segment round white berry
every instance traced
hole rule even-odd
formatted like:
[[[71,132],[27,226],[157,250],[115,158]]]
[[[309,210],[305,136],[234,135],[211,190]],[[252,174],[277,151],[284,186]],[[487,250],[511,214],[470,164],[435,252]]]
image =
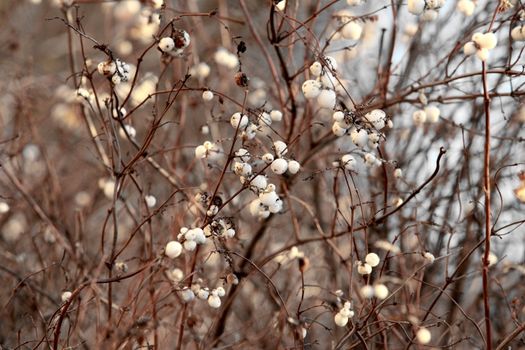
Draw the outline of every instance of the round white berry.
[[[490,53],[490,52],[487,48],[483,48],[478,50],[477,50],[476,54],[477,58],[481,60],[482,61],[487,61],[489,57]]]
[[[368,134],[366,130],[362,129],[358,131],[358,130],[354,128],[351,132],[350,135],[353,143],[358,147],[362,148],[366,146],[368,142]]]
[[[288,151],[286,143],[282,141],[278,140],[273,143],[273,146],[277,157],[281,157],[287,153]]]
[[[61,299],[64,303],[68,301],[69,301],[70,297],[71,299],[72,293],[69,291],[64,291],[61,295]]]
[[[473,35],[472,40],[477,44],[478,44],[481,49],[485,49],[490,50],[495,48],[497,44],[497,39],[496,35],[492,32],[488,32],[484,34],[476,33]]]
[[[10,206],[5,202],[0,202],[0,214],[3,214],[9,212],[10,208]]]
[[[279,199],[279,197],[275,191],[269,191],[271,192],[267,192],[259,194],[259,199],[261,204],[268,206],[275,204]]]
[[[424,257],[429,263],[433,263],[435,261],[435,257],[432,253],[428,252],[426,252],[424,253]]]
[[[474,14],[475,7],[475,3],[471,0],[459,0],[457,4],[457,7],[458,11],[462,13],[466,16],[472,16],[473,12]]]
[[[269,164],[273,162],[274,158],[274,157],[271,153],[267,153],[262,156],[262,160],[267,164]]]
[[[300,169],[300,163],[294,160],[290,160],[288,163],[288,172],[291,174],[296,174]]]
[[[165,253],[168,257],[173,259],[176,258],[181,255],[182,251],[182,244],[176,241],[171,241],[169,242],[168,242],[165,248]]]
[[[313,76],[318,77],[321,75],[322,71],[322,66],[320,62],[316,61],[309,67],[310,72]]]
[[[364,298],[366,298],[370,299],[374,297],[374,289],[373,287],[369,285],[366,285],[362,287],[361,286],[360,293]]]
[[[205,90],[202,94],[202,99],[205,101],[210,101],[212,100],[214,96],[212,92],[208,90]]]
[[[362,26],[354,21],[351,21],[344,25],[344,26],[341,33],[344,38],[350,40],[359,40],[362,34],[363,30]]]
[[[420,126],[424,124],[426,120],[427,117],[425,111],[423,110],[417,110],[412,114],[412,118],[415,125]]]
[[[427,106],[424,111],[425,111],[428,121],[432,123],[435,123],[440,120],[439,119],[440,115],[440,111],[438,107],[434,106]]]
[[[233,114],[230,120],[230,124],[231,124],[233,128],[238,129],[236,128],[243,129],[247,126],[248,122],[249,121],[247,116],[238,112]]]
[[[416,333],[416,337],[419,343],[423,344],[427,344],[430,342],[431,338],[431,333],[428,329],[424,328],[420,328]]]
[[[332,131],[334,135],[340,137],[346,134],[347,130],[346,128],[342,127],[340,123],[339,122],[335,122],[332,126]]]
[[[374,293],[375,297],[381,300],[383,300],[387,298],[389,294],[389,291],[387,287],[383,284],[377,284],[375,285],[374,286]]]
[[[150,208],[154,207],[155,206],[157,201],[155,197],[156,196],[150,195],[146,195],[144,198],[147,206]]]
[[[349,319],[348,317],[341,314],[342,313],[337,313],[334,317],[334,321],[337,326],[342,327],[346,326],[346,323],[347,325]]]
[[[413,14],[418,15],[422,14],[425,8],[425,0],[408,0],[408,11]]]
[[[266,176],[262,175],[257,175],[251,180],[250,185],[255,187],[260,190],[262,190],[266,188],[267,186],[267,180]]]
[[[281,111],[277,110],[272,110],[270,113],[270,117],[272,121],[276,122],[280,122],[282,119],[283,115]]]
[[[188,287],[184,287],[184,288],[181,292],[181,298],[182,298],[184,302],[188,302],[192,301],[195,297],[195,295],[193,291],[189,288]]]
[[[372,272],[372,268],[369,264],[365,263],[364,264],[360,262],[359,261],[358,269],[357,267],[357,272],[361,275],[367,275],[371,273]]]
[[[287,170],[288,166],[288,162],[285,159],[279,158],[273,161],[271,165],[271,169],[274,173],[279,175],[284,174]]]
[[[477,51],[477,49],[475,43],[471,41],[468,41],[463,47],[463,51],[466,56],[470,56],[475,54]]]
[[[190,251],[194,251],[196,249],[196,245],[197,245],[196,241],[190,240],[186,240],[183,244],[185,250]]]
[[[333,90],[329,90],[323,89],[317,98],[317,103],[319,103],[319,107],[331,109],[335,107],[336,97],[335,91]]]
[[[174,40],[170,37],[162,37],[164,38],[160,39],[158,46],[161,51],[163,52],[167,52],[171,51],[175,48],[175,44]]]
[[[397,178],[401,178],[403,174],[402,169],[398,168],[397,167],[394,171],[394,177]]]
[[[303,93],[306,99],[313,99],[318,97],[320,95],[321,91],[321,84],[319,81],[313,80],[308,80],[303,83],[302,88]]]
[[[201,159],[206,157],[207,151],[206,147],[204,145],[200,145],[195,148],[195,156],[197,159]]]
[[[366,263],[372,267],[375,267],[379,265],[380,261],[380,260],[379,256],[375,253],[370,253],[366,255],[365,259]]]
[[[219,296],[211,294],[208,299],[208,303],[210,307],[215,308],[219,308],[221,305],[221,301]]]
[[[349,170],[349,171],[354,169],[356,164],[356,161],[354,157],[350,154],[346,154],[341,157],[341,163],[344,167],[345,169]]]

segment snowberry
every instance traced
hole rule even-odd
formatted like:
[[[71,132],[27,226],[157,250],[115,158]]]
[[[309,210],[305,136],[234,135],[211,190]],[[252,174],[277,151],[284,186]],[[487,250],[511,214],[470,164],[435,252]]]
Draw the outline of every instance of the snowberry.
[[[413,37],[417,32],[418,31],[418,27],[416,24],[410,23],[406,25],[404,29],[404,34],[409,37]]]
[[[0,214],[3,214],[9,212],[10,208],[10,206],[5,202],[0,202]]]
[[[438,16],[438,12],[436,10],[430,9],[428,9],[424,11],[421,17],[422,20],[425,21],[432,21],[436,20]]]
[[[196,245],[197,245],[196,241],[190,240],[186,240],[183,244],[185,250],[190,251],[194,251],[196,249]]]
[[[339,122],[335,122],[332,126],[332,131],[334,135],[340,137],[346,134],[347,130],[346,128],[342,127],[340,123]]]
[[[276,8],[280,11],[284,11],[286,7],[286,0],[282,0],[280,1],[276,4]]]
[[[70,291],[66,291],[61,294],[61,299],[63,303],[67,302],[71,298],[72,294]]]
[[[338,66],[337,62],[335,58],[331,56],[324,56],[325,60],[329,69],[333,71],[337,70]]]
[[[270,117],[273,122],[280,122],[282,119],[283,115],[281,111],[277,110],[272,110],[270,113]]]
[[[170,37],[164,37],[159,41],[158,48],[163,52],[167,52],[171,51],[175,48],[175,44],[174,40]]]
[[[234,167],[234,171],[237,175],[241,176],[245,176],[251,175],[252,171],[252,168],[250,164],[241,162],[235,162],[233,166]]]
[[[349,171],[354,169],[356,164],[356,161],[354,157],[350,154],[346,154],[341,157],[341,163],[344,167],[345,169],[349,170]]]
[[[195,156],[197,159],[201,159],[206,157],[207,150],[205,146],[204,145],[200,145],[195,148]]]
[[[262,190],[266,188],[267,186],[267,181],[266,176],[262,175],[257,175],[251,180],[250,185],[255,187],[260,190]]]
[[[344,119],[344,113],[341,111],[337,111],[333,113],[332,117],[334,121],[338,122],[342,122]]]
[[[478,44],[481,49],[486,49],[490,50],[495,48],[497,44],[497,39],[496,35],[492,32],[486,32],[488,33],[480,34],[482,33],[477,33],[473,34],[472,39],[476,44]]]
[[[290,160],[289,162],[288,160],[288,170],[290,174],[296,174],[300,169],[300,163],[294,160]]]
[[[361,4],[363,0],[347,0],[347,4],[350,6],[356,6]]]
[[[268,207],[269,212],[272,213],[277,213],[281,211],[283,207],[283,203],[281,199],[278,199],[276,202],[269,206]]]
[[[375,253],[370,253],[366,255],[365,259],[366,263],[372,267],[375,267],[379,265],[380,261],[380,260],[379,256]]]
[[[209,295],[209,290],[206,288],[201,288],[197,293],[197,297],[202,300],[204,300],[208,299]]]
[[[362,287],[361,286],[360,293],[362,297],[370,299],[374,297],[375,292],[373,287],[369,285],[366,285]]]
[[[321,84],[319,81],[313,80],[306,80],[302,85],[302,90],[304,95],[306,99],[312,99],[316,98],[320,95],[321,91]]]
[[[249,121],[247,116],[238,112],[233,114],[230,120],[230,124],[231,124],[233,128],[238,129],[236,128],[243,129],[247,126],[248,122]]]
[[[124,127],[119,129],[119,136],[122,138],[127,138],[126,134],[129,135],[130,138],[135,138],[136,134],[136,129],[132,126],[128,124],[125,124]]]
[[[216,288],[215,291],[219,297],[224,297],[226,293],[223,287],[221,286],[220,286]]]
[[[336,101],[336,95],[335,91],[328,89],[323,89],[320,93],[317,99],[318,103],[321,108],[326,108],[331,109],[335,107]]]
[[[440,112],[439,108],[434,106],[427,106],[424,111],[425,111],[425,113],[429,122],[434,123],[435,123],[439,120]]]
[[[271,192],[267,192],[259,194],[259,199],[261,204],[268,206],[275,204],[279,199],[279,197],[275,191],[269,191]]]
[[[281,157],[285,155],[288,151],[286,143],[282,141],[278,140],[273,143],[273,147],[275,151],[277,157]]]
[[[426,120],[427,117],[425,111],[423,110],[417,110],[412,114],[412,118],[415,125],[419,126],[424,124]]]
[[[364,263],[360,262],[358,264],[357,272],[361,275],[367,275],[371,273],[372,272],[372,268],[368,263]]]
[[[269,164],[273,162],[274,158],[274,157],[271,153],[267,153],[262,156],[262,160],[267,164]]]
[[[116,71],[117,67],[115,62],[111,60],[111,61],[100,62],[97,67],[98,72],[103,75],[108,76],[112,76]]]
[[[489,266],[491,266],[497,263],[498,261],[498,257],[494,254],[495,253],[489,252],[488,258]]]
[[[383,284],[377,284],[373,286],[374,290],[374,293],[375,297],[381,300],[383,300],[387,298],[389,294],[389,291],[387,287]]]
[[[146,195],[144,198],[147,206],[150,208],[154,207],[155,206],[157,201],[155,197],[156,196],[150,195]]]
[[[288,166],[288,162],[285,159],[279,158],[273,161],[271,165],[271,169],[274,173],[279,175],[284,174],[287,170]]]
[[[208,90],[205,90],[202,94],[202,99],[205,101],[210,101],[212,100],[214,96],[212,92]]]
[[[221,301],[219,296],[211,294],[208,299],[208,303],[210,307],[215,308],[219,308],[221,305]]]
[[[408,0],[408,11],[413,14],[418,15],[422,14],[425,8],[425,0]]]
[[[175,282],[179,282],[184,278],[184,274],[182,270],[178,268],[175,268],[168,272],[168,274],[169,278]]]
[[[256,124],[250,123],[246,126],[246,129],[241,133],[241,137],[246,138],[251,140],[252,139],[257,135],[258,127]]]
[[[224,48],[220,48],[215,52],[214,57],[214,59],[217,64],[224,66],[230,69],[235,69],[238,65],[239,64],[238,57]]]
[[[476,56],[482,61],[487,61],[489,57],[490,53],[489,49],[483,48],[476,52]]]
[[[356,146],[361,148],[365,147],[368,142],[368,134],[365,129],[358,130],[354,128],[351,132],[350,134],[352,141]]]
[[[468,41],[463,47],[463,51],[466,56],[470,56],[475,54],[477,50],[476,46],[473,41]]]
[[[189,74],[196,77],[200,79],[203,79],[209,76],[211,69],[209,65],[204,62],[201,62],[196,65],[190,68]]]
[[[181,292],[181,298],[182,298],[184,302],[188,302],[192,301],[195,297],[195,295],[193,291],[189,288],[188,287],[184,287],[184,288]]]
[[[471,0],[459,0],[457,4],[457,10],[462,13],[466,16],[472,16],[473,12],[474,14],[475,7],[475,3]]]
[[[334,317],[334,321],[337,326],[342,327],[346,326],[346,325],[348,322],[349,318],[346,316],[345,316],[338,312]]]
[[[435,260],[435,258],[433,254],[429,252],[425,252],[423,256],[424,256],[424,257],[429,263],[433,263]]]
[[[310,72],[313,76],[318,77],[321,75],[322,71],[322,66],[320,62],[316,61],[309,67]]]
[[[374,126],[375,129],[380,130],[385,127],[386,119],[387,121],[386,113],[383,111],[379,109],[375,109],[365,115],[365,119]]]
[[[243,148],[239,148],[235,153],[235,156],[241,160],[241,161],[245,162],[249,161],[251,157],[249,151]]]
[[[398,168],[397,167],[394,171],[394,177],[397,178],[401,178],[403,174],[402,169]]]
[[[350,40],[359,40],[362,34],[363,30],[362,26],[354,21],[350,21],[343,26],[341,33],[343,37],[344,38]]]
[[[370,153],[365,153],[364,157],[365,163],[366,165],[370,167],[380,165],[380,161],[376,158],[374,154]]]
[[[525,41],[525,35],[524,26],[515,26],[511,31],[511,36],[513,40],[518,41]]]
[[[424,328],[420,328],[416,333],[416,337],[419,343],[423,344],[427,344],[430,342],[431,338],[431,333],[428,329]]]
[[[181,255],[182,251],[182,246],[179,242],[175,241],[172,241],[168,242],[165,248],[165,255],[172,259],[176,258]]]

